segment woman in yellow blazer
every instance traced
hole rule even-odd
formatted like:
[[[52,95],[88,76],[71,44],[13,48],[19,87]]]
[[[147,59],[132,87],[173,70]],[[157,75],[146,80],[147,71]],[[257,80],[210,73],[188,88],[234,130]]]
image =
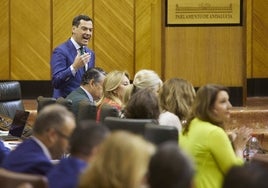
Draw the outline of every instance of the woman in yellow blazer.
[[[179,144],[182,149],[186,151],[193,160],[196,167],[196,174],[194,180],[195,188],[219,188],[221,187],[224,176],[233,165],[238,165],[243,164],[243,153],[247,140],[250,138],[251,130],[244,127],[240,128],[233,143],[233,146],[223,127],[224,123],[230,118],[230,109],[232,106],[229,101],[228,89],[225,86],[209,84],[202,87],[197,91],[196,98],[193,104],[191,114],[187,121],[186,125],[184,126],[179,138]]]

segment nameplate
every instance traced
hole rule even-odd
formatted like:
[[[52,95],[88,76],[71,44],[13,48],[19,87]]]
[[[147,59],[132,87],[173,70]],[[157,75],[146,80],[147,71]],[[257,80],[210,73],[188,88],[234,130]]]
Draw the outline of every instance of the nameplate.
[[[218,1],[212,0],[166,0],[166,25],[169,26],[192,25],[242,25],[242,0],[216,0]]]

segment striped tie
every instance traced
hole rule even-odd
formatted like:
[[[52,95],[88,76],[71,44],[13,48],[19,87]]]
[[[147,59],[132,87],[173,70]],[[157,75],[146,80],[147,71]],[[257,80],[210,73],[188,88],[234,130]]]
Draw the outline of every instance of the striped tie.
[[[80,55],[83,55],[85,52],[84,47],[82,45],[79,49],[80,53]]]

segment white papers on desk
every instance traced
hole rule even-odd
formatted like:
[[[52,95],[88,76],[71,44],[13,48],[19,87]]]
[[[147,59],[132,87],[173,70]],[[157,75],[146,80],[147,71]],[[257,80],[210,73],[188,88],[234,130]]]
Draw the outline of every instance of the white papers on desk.
[[[9,131],[6,131],[0,130],[0,136],[4,136],[8,135]]]
[[[2,141],[4,144],[4,146],[12,150],[13,150],[23,141]],[[0,136],[7,136],[9,132],[10,131],[4,131],[0,130]]]
[[[23,141],[3,141],[5,147],[10,148],[8,149],[13,150]]]
[[[13,150],[22,142],[20,141],[4,141],[5,148],[6,147],[10,149]]]

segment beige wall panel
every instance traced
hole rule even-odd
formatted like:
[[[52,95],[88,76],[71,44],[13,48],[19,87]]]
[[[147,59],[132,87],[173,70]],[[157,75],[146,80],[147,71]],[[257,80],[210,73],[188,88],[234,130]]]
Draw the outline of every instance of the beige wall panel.
[[[96,65],[100,67],[109,72],[109,71],[117,69],[118,70],[127,70],[132,78],[133,74],[134,60],[134,0],[95,0],[94,3],[94,33],[94,48],[96,55]]]
[[[10,51],[9,44],[9,1],[3,0],[1,0],[0,5],[0,16],[2,19],[1,18],[0,31],[0,73],[0,79],[3,80],[8,80],[9,78],[9,71],[10,73],[9,66],[9,49]]]
[[[74,17],[80,14],[85,14],[93,18],[92,12],[93,8],[93,0],[53,0],[53,20],[52,27],[53,33],[52,37],[53,45],[53,49],[60,44],[64,42],[69,38],[71,37],[72,29],[72,21]],[[89,46],[91,49],[92,47],[92,41],[91,39]]]
[[[243,56],[242,43],[243,39],[242,34],[242,27],[167,27],[165,36],[166,38],[166,53],[165,76],[166,78],[181,77],[191,81],[196,86],[200,86],[207,83],[216,83],[231,86],[243,86]]]
[[[253,47],[252,51],[253,55],[252,66],[252,77],[255,78],[267,78],[268,76],[268,42],[267,38],[268,34],[268,1],[266,0],[254,0],[253,3],[253,20],[252,43]]]
[[[252,0],[247,0],[246,3],[246,13],[244,13],[246,18],[245,22],[246,24],[246,45],[246,78],[252,78]]]
[[[162,11],[161,13],[162,1],[160,0],[136,0],[136,27],[135,25],[136,31],[135,50],[136,54],[135,59],[135,70],[136,72],[141,69],[151,69],[156,71],[161,76],[161,62],[162,58],[161,49],[161,37]]]
[[[36,0],[12,0],[10,5],[11,7],[10,11],[11,25],[11,79],[18,80],[46,80],[50,79],[49,57],[50,55],[50,1],[39,1],[37,4]]]

